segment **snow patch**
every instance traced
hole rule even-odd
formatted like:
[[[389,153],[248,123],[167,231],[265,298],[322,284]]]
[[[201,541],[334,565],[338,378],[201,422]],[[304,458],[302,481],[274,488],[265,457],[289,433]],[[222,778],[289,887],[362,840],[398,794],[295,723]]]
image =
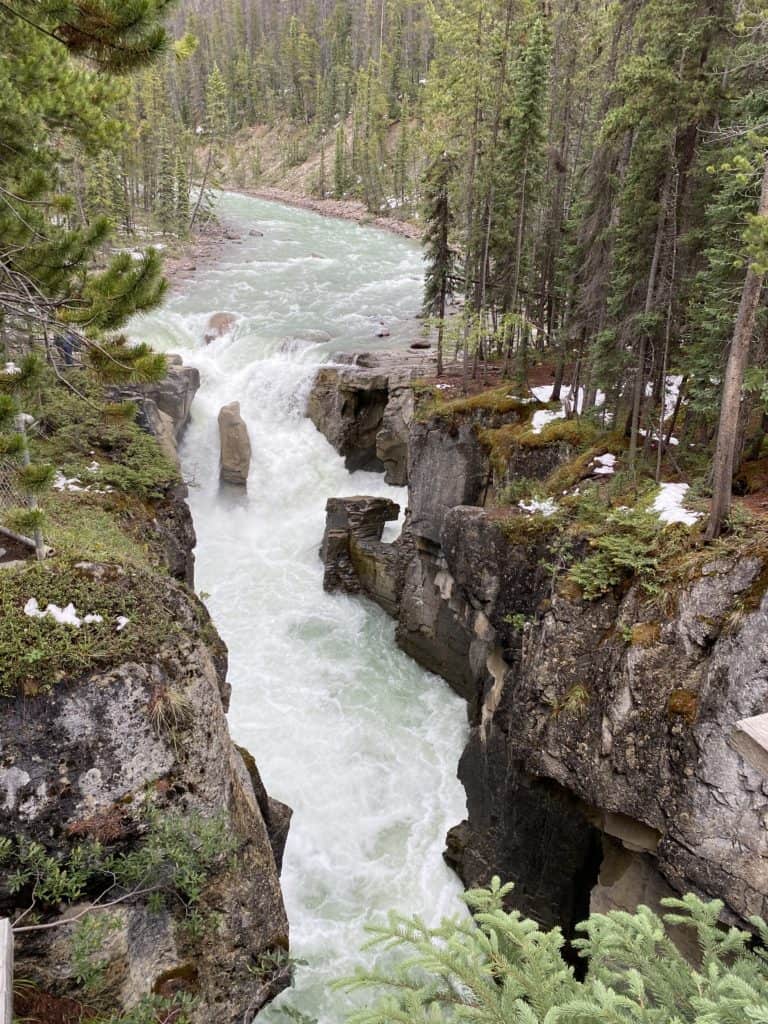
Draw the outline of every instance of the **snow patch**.
[[[585,388],[579,387],[575,402],[575,410],[570,386],[561,387],[561,410],[541,410],[535,413],[532,419],[532,433],[539,434],[547,424],[558,419],[564,419],[570,410],[580,414],[583,410],[585,395]],[[545,385],[532,388],[531,392],[537,401],[544,403],[550,403],[555,385]],[[595,402],[597,408],[605,404],[605,394],[597,390]]]
[[[689,489],[689,485],[684,483],[662,483],[652,508],[658,515],[660,520],[665,523],[681,523],[691,526],[701,517],[701,513],[697,513],[683,507],[683,501]]]
[[[531,514],[537,513],[547,517],[553,515],[557,510],[557,506],[553,500],[548,498],[543,500],[531,499],[529,502],[523,501],[518,502],[519,507],[524,511]]]
[[[615,472],[616,456],[611,453],[606,453],[591,460],[596,464],[592,471],[593,475],[613,475]]]
[[[130,622],[129,618],[125,616],[118,616],[116,622],[117,620],[116,632],[122,632]]]

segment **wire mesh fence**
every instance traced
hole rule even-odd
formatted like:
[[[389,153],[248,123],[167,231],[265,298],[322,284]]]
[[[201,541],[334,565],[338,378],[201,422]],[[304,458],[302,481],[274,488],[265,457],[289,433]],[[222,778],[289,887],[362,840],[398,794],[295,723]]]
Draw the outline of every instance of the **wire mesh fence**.
[[[18,482],[18,464],[8,459],[0,459],[0,525],[7,526],[9,518],[13,512],[29,507],[29,499],[19,487]]]

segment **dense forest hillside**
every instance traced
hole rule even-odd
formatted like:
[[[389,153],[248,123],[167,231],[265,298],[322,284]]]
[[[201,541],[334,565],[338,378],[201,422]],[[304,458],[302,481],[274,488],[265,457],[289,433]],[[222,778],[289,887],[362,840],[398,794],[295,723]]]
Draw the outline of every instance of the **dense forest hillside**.
[[[725,356],[745,293],[734,356],[742,365],[752,347],[743,403],[731,386],[725,410],[730,435],[757,460],[761,455],[764,344],[760,317],[753,333],[767,238],[758,214],[766,144],[765,15],[762,3],[610,2],[603,0],[512,3],[505,0],[403,0],[272,3],[219,0],[207,5],[188,0],[172,16],[179,42],[173,52],[134,82],[124,101],[129,132],[120,148],[102,154],[86,173],[84,208],[93,202],[130,227],[139,208],[168,232],[185,232],[205,208],[211,184],[259,187],[287,180],[320,196],[361,198],[372,212],[424,218],[429,270],[425,311],[436,319],[441,350],[462,351],[467,367],[496,359],[501,372],[525,380],[528,364],[545,356],[556,366],[554,401],[564,385],[585,389],[579,411],[626,428],[633,466],[638,452],[675,446],[680,467],[696,476],[707,467],[718,421]],[[464,297],[463,314],[445,321],[446,304],[453,294]],[[202,205],[188,200],[191,180],[203,181]],[[735,467],[731,457],[718,471],[720,492]]]

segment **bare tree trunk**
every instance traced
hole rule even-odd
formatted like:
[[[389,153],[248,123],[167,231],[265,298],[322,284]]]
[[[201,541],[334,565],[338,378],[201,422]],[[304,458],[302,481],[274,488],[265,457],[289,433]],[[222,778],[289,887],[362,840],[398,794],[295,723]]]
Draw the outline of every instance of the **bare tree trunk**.
[[[731,343],[725,372],[715,454],[713,464],[713,494],[709,520],[705,535],[707,542],[719,536],[730,512],[732,486],[743,381],[748,359],[758,305],[765,275],[750,265],[745,279]],[[768,158],[766,158],[758,212],[758,217],[768,217]]]
[[[668,205],[672,176],[671,167],[667,172],[661,194],[655,241],[651,265],[649,272],[644,310],[646,317],[650,314],[653,308],[656,289],[656,284],[668,211]],[[630,468],[634,469],[637,455],[638,437],[645,379],[645,365],[647,349],[647,336],[643,327],[638,355],[638,363],[634,382],[628,460]]]

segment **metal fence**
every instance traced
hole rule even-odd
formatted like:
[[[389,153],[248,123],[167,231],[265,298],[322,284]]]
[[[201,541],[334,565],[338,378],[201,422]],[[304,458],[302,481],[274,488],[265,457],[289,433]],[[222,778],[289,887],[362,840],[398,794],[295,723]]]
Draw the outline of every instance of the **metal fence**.
[[[8,459],[0,459],[0,525],[6,525],[8,516],[13,511],[27,506],[28,500],[18,486],[18,464]]]

